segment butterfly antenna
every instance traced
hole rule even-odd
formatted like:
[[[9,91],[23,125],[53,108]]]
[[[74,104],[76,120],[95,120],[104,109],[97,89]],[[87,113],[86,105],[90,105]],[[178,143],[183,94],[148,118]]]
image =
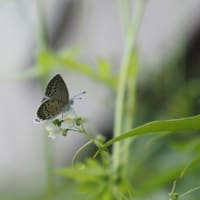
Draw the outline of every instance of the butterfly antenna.
[[[87,92],[85,91],[84,91],[82,92],[77,94],[72,97],[70,101],[71,101],[70,104],[72,105],[74,102],[74,100],[81,100],[82,98],[83,97],[79,97]]]
[[[72,97],[72,99],[76,99],[81,100],[83,98],[79,96],[82,96],[80,95],[86,94],[86,91],[84,91],[82,92],[77,94]]]

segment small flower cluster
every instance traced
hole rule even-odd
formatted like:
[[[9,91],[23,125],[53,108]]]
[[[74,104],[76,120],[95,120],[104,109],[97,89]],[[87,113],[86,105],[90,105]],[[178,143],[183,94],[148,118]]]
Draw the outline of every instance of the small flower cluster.
[[[64,119],[60,120],[61,119],[56,119],[52,121],[48,122],[48,124],[46,126],[46,130],[48,133],[48,137],[52,139],[55,139],[57,135],[60,135],[67,136],[68,131],[71,131],[82,132],[82,130],[80,128],[81,124],[82,126],[83,121],[81,117],[78,117],[73,114],[68,114]]]

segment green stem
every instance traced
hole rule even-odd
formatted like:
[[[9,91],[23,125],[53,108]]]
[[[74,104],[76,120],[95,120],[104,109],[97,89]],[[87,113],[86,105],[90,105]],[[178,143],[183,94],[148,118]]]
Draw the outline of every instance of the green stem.
[[[194,188],[186,192],[179,196],[181,197],[179,197],[180,199],[191,193],[195,191],[200,190],[200,187],[195,187],[197,188]]]
[[[50,200],[54,198],[55,181],[54,168],[54,164],[52,156],[53,151],[53,147],[51,143],[46,136],[46,134],[44,134],[44,148],[45,152],[44,153],[46,169],[46,186],[45,197],[44,199]],[[39,48],[38,52],[43,51],[47,49],[49,45],[48,44],[49,40],[48,39],[48,34],[47,23],[45,13],[45,0],[37,0],[36,5],[37,5],[38,15],[38,42]],[[45,77],[42,77],[44,78],[40,81],[43,83],[44,83]]]
[[[74,168],[74,164],[76,157],[77,159],[78,154],[85,149],[86,149],[86,147],[95,142],[94,141],[92,138],[91,140],[90,140],[87,142],[77,150],[72,159],[72,165]]]
[[[54,196],[55,190],[54,192],[55,186],[55,182],[54,168],[54,162],[52,157],[53,153],[53,145],[51,139],[50,141],[45,133],[44,136],[44,155],[45,165],[46,185],[46,189],[44,195],[44,199],[46,200],[50,200],[54,198]]]
[[[121,14],[121,18],[123,27],[125,33],[127,33],[129,28],[131,16],[130,10],[131,11],[129,2],[126,0],[127,1],[121,0],[119,0],[119,6]]]
[[[129,74],[127,82],[127,92],[126,99],[125,103],[124,122],[123,130],[129,130],[133,128],[134,120],[134,116],[136,104],[136,96],[137,76],[137,72],[139,67],[138,60],[138,56],[136,51],[135,51],[133,52],[132,53],[132,58],[129,65]],[[122,151],[124,155],[121,161],[123,166],[123,170],[122,172],[124,177],[127,177],[128,169],[129,149],[130,145],[134,138],[130,139],[123,142]]]
[[[90,135],[86,130],[83,124],[81,124],[81,133],[82,133],[86,136],[87,136],[89,140],[94,140],[93,136]]]
[[[126,37],[125,45],[125,49],[122,61],[122,63],[120,71],[119,81],[118,85],[117,94],[116,104],[115,106],[116,110],[114,122],[114,137],[116,137],[120,135],[123,131],[122,127],[124,106],[126,83],[128,71],[128,68],[131,56],[132,50],[134,49],[136,42],[136,38],[138,30],[139,25],[141,21],[142,13],[143,15],[144,4],[145,0],[136,0],[135,10],[132,22],[130,23],[128,31]],[[116,170],[119,166],[120,156],[121,158],[120,151],[120,143],[118,143],[114,145],[113,150],[113,169]],[[124,1],[124,4],[128,4],[128,1]],[[124,6],[127,7],[129,6]]]
[[[176,192],[175,194],[176,184],[176,179],[173,183],[172,189],[170,194],[169,192],[169,194],[170,200],[173,200],[178,199]]]
[[[45,14],[45,0],[37,0],[38,19],[38,41],[39,39],[38,44],[40,45],[39,47],[40,51],[43,50],[48,49],[49,44],[48,31],[47,22]]]

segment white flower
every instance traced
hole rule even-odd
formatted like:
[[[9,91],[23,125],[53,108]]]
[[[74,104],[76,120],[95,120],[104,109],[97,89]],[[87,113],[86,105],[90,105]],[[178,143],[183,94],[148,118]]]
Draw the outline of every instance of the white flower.
[[[52,139],[55,139],[58,134],[61,134],[62,130],[62,129],[55,125],[51,123],[48,123],[46,127],[46,131],[48,132],[48,137]]]
[[[48,133],[48,137],[52,139],[55,139],[57,135],[61,135],[66,136],[68,131],[69,130],[76,126],[76,117],[77,117],[73,109],[69,109],[66,114],[66,115],[61,118],[64,120],[56,119],[54,121],[50,121],[46,122],[46,130]]]
[[[70,128],[74,127],[76,118],[76,116],[73,110],[74,109],[70,109],[66,114],[63,120],[64,120],[65,129],[66,128]]]
[[[48,137],[54,140],[55,138],[56,140],[56,135],[52,132],[49,132]]]

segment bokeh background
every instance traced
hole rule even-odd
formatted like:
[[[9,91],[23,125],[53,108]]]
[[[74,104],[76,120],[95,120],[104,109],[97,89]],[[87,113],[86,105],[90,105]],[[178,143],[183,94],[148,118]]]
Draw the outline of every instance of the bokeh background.
[[[56,73],[61,73],[67,84],[71,96],[82,91],[88,91],[82,101],[77,101],[74,106],[77,113],[87,118],[89,123],[108,138],[112,135],[115,94],[113,90],[105,85],[86,76],[71,70],[56,69],[50,73],[46,80],[41,81],[41,77],[34,73],[34,69],[40,46],[40,22],[38,4],[43,3],[44,10],[42,11],[48,23],[49,45],[55,52],[72,48],[78,49],[79,60],[95,68],[98,59],[102,58],[108,60],[112,66],[113,73],[117,73],[120,65],[124,48],[124,38],[118,2],[114,0],[48,0],[44,1],[28,0],[2,0],[0,4],[0,87],[1,91],[0,118],[0,200],[14,199],[41,199],[45,189],[50,166],[54,168],[64,167],[71,164],[71,159],[76,149],[87,140],[83,137],[75,134],[70,134],[66,137],[59,136],[53,141],[48,138],[42,126],[33,123],[38,106],[43,95],[46,82]],[[166,1],[158,0],[149,0],[146,4],[144,14],[138,36],[137,43],[140,62],[137,91],[137,105],[135,117],[135,126],[153,120],[192,116],[200,111],[199,91],[200,61],[200,0],[170,0]],[[160,162],[166,166],[170,163],[183,162],[192,155],[173,154],[174,149],[184,148],[176,145],[176,140],[185,142],[189,139],[176,137],[172,138],[166,138],[153,144],[151,151],[141,148],[142,144],[150,138],[143,138],[137,141],[132,150],[134,154],[129,163],[139,163],[133,167],[134,173],[130,172],[132,177],[136,177],[133,184],[137,187],[144,184],[141,176],[137,176],[139,168],[144,174],[151,168],[160,170],[163,166],[152,166],[154,159]],[[195,174],[187,179],[187,184],[182,184],[183,191],[193,186],[197,186],[200,182],[194,177],[200,174]],[[141,199],[169,199],[163,197],[167,190],[161,190],[157,192],[149,193],[147,197],[141,197]],[[141,167],[143,162],[149,163],[148,169]],[[130,1],[133,9],[136,1]],[[61,196],[55,199],[67,199]],[[196,141],[196,134],[192,140]],[[139,160],[143,154],[143,161]]]

